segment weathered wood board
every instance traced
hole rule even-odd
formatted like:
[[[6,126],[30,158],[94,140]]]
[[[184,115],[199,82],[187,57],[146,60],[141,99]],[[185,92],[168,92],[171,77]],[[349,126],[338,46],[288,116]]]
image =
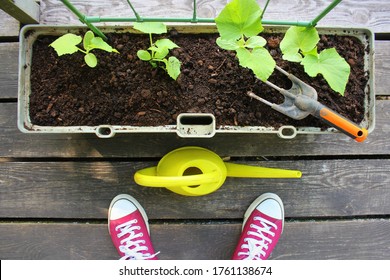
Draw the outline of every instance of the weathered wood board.
[[[0,99],[16,99],[18,90],[18,65],[19,43],[0,43]]]
[[[343,1],[337,6],[324,18],[319,23],[320,26],[340,26],[345,27],[349,26],[369,28],[378,33],[383,32],[388,32],[390,24],[390,2],[385,0],[372,0],[366,1],[351,0],[347,1]],[[264,20],[310,21],[321,13],[331,1],[309,0],[279,0],[277,1],[271,1],[264,16]],[[133,5],[141,16],[148,17],[192,17],[193,7],[193,0],[175,0],[171,1],[165,0],[148,1],[140,0],[132,0]],[[126,1],[122,0],[106,1],[108,0],[97,0],[77,1],[73,0],[72,3],[82,12],[90,16],[132,17],[134,16]],[[48,24],[75,24],[79,23],[78,19],[59,1],[55,0],[41,0],[41,23]],[[198,1],[198,7],[197,11],[199,17],[212,18],[216,17],[228,1],[222,0],[204,0]],[[259,1],[260,5],[264,4],[264,1]]]
[[[189,197],[178,195],[163,188],[150,188],[138,186],[132,177],[137,170],[156,165],[155,161],[107,162],[103,161],[83,162],[0,162],[1,199],[0,217],[21,218],[102,219],[107,216],[107,210],[112,198],[121,193],[127,193],[138,199],[147,211],[151,219],[239,219],[253,200],[264,192],[275,192],[284,200],[286,217],[308,217],[312,218],[324,216],[351,217],[390,213],[390,194],[388,190],[390,183],[390,160],[371,159],[349,160],[323,160],[269,161],[247,161],[241,163],[254,166],[301,170],[303,174],[301,179],[268,179],[228,178],[218,191],[205,196]]]
[[[18,21],[0,9],[0,38],[3,37],[9,37],[7,38],[13,37],[17,37],[19,34],[19,29],[20,25]]]
[[[21,1],[17,0],[0,0],[0,9],[2,9],[14,18],[20,22],[24,24],[35,24],[39,23],[40,9],[39,3],[34,0],[25,0]]]
[[[305,260],[328,259],[338,259],[342,260],[355,259],[390,259],[390,240],[387,235],[390,230],[390,221],[386,219],[370,219],[364,220],[358,219],[347,221],[318,221],[286,222],[283,234],[270,259],[280,260],[285,259],[300,259]],[[118,259],[119,257],[110,239],[107,228],[107,224],[83,223],[0,223],[0,255],[3,259],[40,259],[44,260],[67,259],[81,260],[86,259]],[[230,259],[241,231],[241,222],[227,223],[187,224],[189,223],[173,222],[175,223],[151,224],[151,235],[155,249],[160,252],[159,259]]]

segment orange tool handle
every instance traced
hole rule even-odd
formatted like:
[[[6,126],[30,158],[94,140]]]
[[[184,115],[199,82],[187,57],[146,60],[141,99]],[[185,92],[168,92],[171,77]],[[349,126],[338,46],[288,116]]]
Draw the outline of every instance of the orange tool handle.
[[[321,103],[314,115],[326,123],[336,128],[357,141],[358,142],[363,142],[367,138],[368,134],[367,129],[359,127],[358,125],[342,116],[323,105]]]

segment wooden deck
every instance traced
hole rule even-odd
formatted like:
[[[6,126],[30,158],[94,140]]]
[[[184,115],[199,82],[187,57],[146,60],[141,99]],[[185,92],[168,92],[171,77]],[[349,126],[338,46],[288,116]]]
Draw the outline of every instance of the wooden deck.
[[[282,198],[285,206],[286,221],[283,235],[273,254],[271,259],[390,259],[390,32],[390,2],[386,0],[345,0],[319,25],[354,26],[371,28],[376,34],[375,48],[376,110],[376,128],[364,143],[356,143],[343,135],[331,136],[299,136],[292,140],[283,140],[273,135],[218,135],[211,139],[181,139],[174,135],[118,135],[111,139],[99,139],[94,135],[29,135],[19,132],[16,125],[17,112],[18,23],[0,10],[0,259],[114,259],[119,258],[107,232],[107,210],[112,198],[121,193],[127,193],[137,198],[144,207],[150,219],[152,239],[161,259],[230,259],[240,233],[243,214],[251,202],[264,192],[275,192]],[[202,197],[183,197],[162,189],[150,189],[137,186],[133,179],[134,172],[145,167],[155,165],[162,156],[173,149],[194,144],[210,149],[222,156],[230,156],[232,161],[255,165],[303,170],[302,179],[247,179],[229,178],[218,192]],[[310,20],[330,1],[308,0],[271,1],[266,19],[289,19]],[[140,7],[139,11],[143,16],[191,15],[191,0],[176,1],[158,0],[150,2],[152,6],[145,6],[149,1],[132,1]],[[40,24],[77,24],[75,17],[56,0],[40,0]],[[103,0],[74,1],[75,5],[90,15],[105,15],[126,16],[128,9],[124,0],[107,1]],[[199,1],[199,16],[214,17],[227,1],[217,0]]]

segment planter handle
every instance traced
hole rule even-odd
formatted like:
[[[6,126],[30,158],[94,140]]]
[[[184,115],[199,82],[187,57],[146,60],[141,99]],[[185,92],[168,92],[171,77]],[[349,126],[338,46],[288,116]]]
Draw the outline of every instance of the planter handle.
[[[216,131],[215,130],[215,118],[213,114],[203,113],[181,113],[177,118],[177,133],[179,136],[184,138],[188,137],[195,138],[210,138],[214,136]]]
[[[102,125],[97,127],[95,132],[98,137],[101,138],[111,138],[115,135],[115,131],[114,130],[111,126],[107,125]]]

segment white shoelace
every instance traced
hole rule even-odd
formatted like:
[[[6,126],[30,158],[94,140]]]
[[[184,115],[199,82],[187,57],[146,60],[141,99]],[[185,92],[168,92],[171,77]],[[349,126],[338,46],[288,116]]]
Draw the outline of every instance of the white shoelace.
[[[248,235],[252,235],[260,238],[260,240],[253,238],[248,237],[243,240],[248,244],[243,244],[240,249],[248,249],[248,252],[239,252],[238,255],[246,256],[245,260],[260,260],[260,255],[265,256],[267,252],[263,251],[268,249],[268,245],[272,243],[272,239],[268,238],[263,234],[270,234],[271,236],[275,236],[275,233],[271,231],[271,227],[277,229],[277,225],[261,217],[254,217],[254,220],[260,221],[261,227],[252,223],[249,228],[252,228],[256,231],[248,231]]]
[[[120,260],[146,260],[155,257],[159,252],[153,254],[147,253],[145,254],[141,252],[149,249],[145,245],[146,241],[142,239],[134,240],[135,239],[143,236],[142,232],[137,234],[136,235],[135,230],[140,230],[141,228],[135,225],[138,221],[136,219],[129,221],[118,226],[114,229],[120,232],[116,235],[120,238],[129,233],[129,236],[125,238],[120,241],[121,245],[118,249],[125,254]]]

